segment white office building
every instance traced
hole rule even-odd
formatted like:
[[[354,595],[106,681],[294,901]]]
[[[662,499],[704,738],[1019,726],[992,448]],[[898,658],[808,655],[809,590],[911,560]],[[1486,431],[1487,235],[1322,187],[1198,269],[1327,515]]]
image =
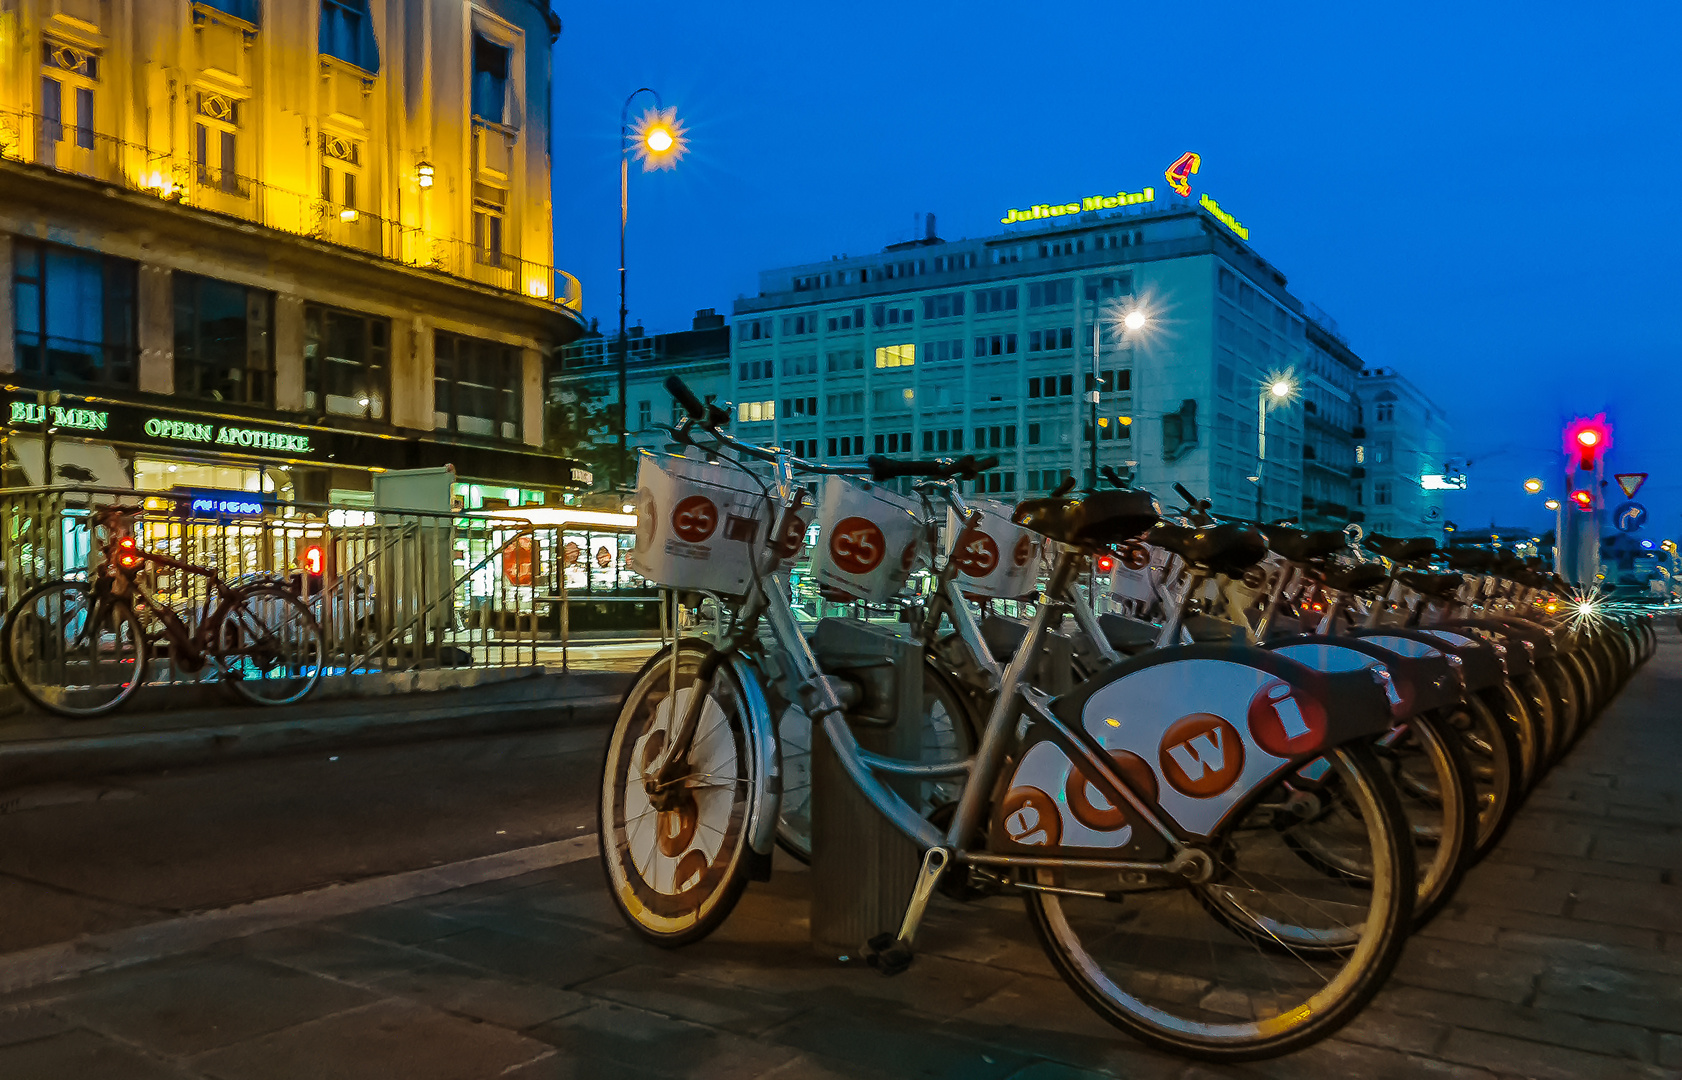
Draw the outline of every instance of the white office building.
[[[1388,366],[1363,369],[1358,387],[1361,404],[1362,436],[1357,450],[1360,493],[1367,528],[1380,534],[1400,536],[1441,536],[1446,520],[1445,496],[1457,493],[1428,485],[1457,481],[1455,463],[1448,459],[1450,430],[1443,410],[1411,382]]]
[[[975,486],[1008,502],[1049,490],[1070,474],[1088,481],[1094,435],[1099,466],[1113,466],[1168,502],[1176,481],[1230,515],[1297,518],[1303,511],[1305,440],[1311,446],[1313,482],[1328,504],[1353,502],[1356,354],[1317,327],[1313,349],[1303,304],[1286,290],[1286,278],[1239,236],[1239,223],[1183,199],[1120,198],[1117,208],[1034,216],[995,236],[949,242],[935,237],[932,216],[925,236],[877,253],[764,271],[757,295],[735,303],[730,394],[742,435],[830,462],[874,454],[998,454],[1002,464]],[[1086,398],[1097,323],[1098,425],[1093,427]],[[1134,311],[1145,319],[1135,331],[1123,322]]]

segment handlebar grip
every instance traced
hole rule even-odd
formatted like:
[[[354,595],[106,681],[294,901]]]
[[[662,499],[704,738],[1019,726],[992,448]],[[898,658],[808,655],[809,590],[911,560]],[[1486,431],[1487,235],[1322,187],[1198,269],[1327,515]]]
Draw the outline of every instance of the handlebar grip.
[[[670,394],[681,404],[692,419],[699,423],[705,423],[708,418],[708,409],[698,396],[694,393],[680,377],[674,374],[667,377],[663,384]]]
[[[1199,506],[1199,500],[1186,489],[1181,483],[1176,481],[1173,486],[1176,492],[1186,501],[1187,505],[1195,508]]]
[[[875,455],[867,458],[867,464],[874,479],[883,480],[909,476],[930,477],[942,477],[948,475],[948,467],[946,462],[939,460],[901,460]]]
[[[1066,476],[1054,491],[1050,494],[1049,498],[1062,498],[1075,488],[1076,482],[1074,476]]]
[[[996,455],[991,455],[978,459],[966,456],[959,464],[966,465],[974,472],[984,472],[998,467],[1001,459]]]

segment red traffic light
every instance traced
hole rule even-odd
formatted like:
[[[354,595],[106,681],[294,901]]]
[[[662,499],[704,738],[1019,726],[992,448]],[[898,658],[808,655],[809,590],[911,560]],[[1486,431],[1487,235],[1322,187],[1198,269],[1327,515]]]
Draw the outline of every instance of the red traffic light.
[[[306,572],[312,575],[320,575],[324,573],[325,567],[325,557],[323,547],[319,544],[311,544],[305,550],[302,561]]]
[[[1107,555],[1099,555],[1096,560],[1096,568],[1098,573],[1103,574],[1110,574],[1114,569],[1116,564],[1116,560],[1113,556]]]
[[[1592,509],[1594,500],[1592,492],[1586,489],[1581,489],[1571,492],[1570,499],[1582,510],[1587,511]]]
[[[1565,430],[1565,450],[1568,456],[1576,458],[1578,468],[1585,471],[1591,471],[1595,469],[1599,459],[1612,444],[1612,428],[1602,413],[1590,418],[1578,418],[1569,423]]]

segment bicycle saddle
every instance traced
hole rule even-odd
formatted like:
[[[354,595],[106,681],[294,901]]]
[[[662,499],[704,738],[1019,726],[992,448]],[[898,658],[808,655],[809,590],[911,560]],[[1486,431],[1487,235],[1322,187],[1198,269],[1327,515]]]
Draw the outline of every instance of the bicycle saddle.
[[[1459,573],[1436,574],[1405,570],[1395,576],[1406,587],[1425,596],[1440,599],[1447,599],[1452,597],[1464,583],[1463,575]]]
[[[1397,538],[1373,534],[1369,534],[1363,541],[1365,545],[1379,554],[1396,562],[1406,563],[1421,561],[1432,555],[1436,549],[1436,542],[1432,537]]]
[[[1262,560],[1267,555],[1267,542],[1260,530],[1250,525],[1229,522],[1214,525],[1195,527],[1165,523],[1157,525],[1146,538],[1148,543],[1165,548],[1177,554],[1188,563],[1205,567],[1217,573],[1240,572]]]
[[[1382,564],[1374,562],[1357,564],[1346,567],[1328,568],[1320,573],[1327,589],[1343,593],[1359,593],[1383,584],[1389,579],[1389,573]]]
[[[1095,492],[1080,500],[1056,498],[1026,500],[1019,504],[1012,518],[1015,523],[1065,544],[1078,547],[1109,546],[1139,537],[1160,520],[1160,508],[1154,497],[1145,491],[1130,489]]]
[[[1344,548],[1348,542],[1346,535],[1340,530],[1307,531],[1283,526],[1267,526],[1264,531],[1267,543],[1270,549],[1288,561],[1300,563],[1329,556]]]

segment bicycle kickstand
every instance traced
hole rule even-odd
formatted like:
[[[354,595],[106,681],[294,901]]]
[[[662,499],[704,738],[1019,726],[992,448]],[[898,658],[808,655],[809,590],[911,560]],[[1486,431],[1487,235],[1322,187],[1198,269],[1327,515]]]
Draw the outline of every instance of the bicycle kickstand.
[[[934,890],[951,860],[950,851],[941,847],[933,847],[926,851],[898,934],[884,932],[873,937],[867,943],[864,952],[867,963],[884,976],[898,975],[908,969],[914,958],[912,947],[913,940]]]

